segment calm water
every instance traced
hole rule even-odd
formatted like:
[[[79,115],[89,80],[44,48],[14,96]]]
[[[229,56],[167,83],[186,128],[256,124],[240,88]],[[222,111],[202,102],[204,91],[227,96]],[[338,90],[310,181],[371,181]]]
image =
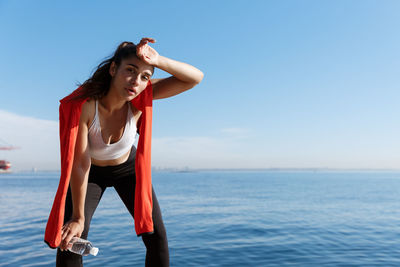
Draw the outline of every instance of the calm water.
[[[335,172],[205,172],[181,173],[155,172],[153,176],[153,184],[161,206],[170,244],[171,266],[400,266],[400,173],[390,172],[349,172],[345,173]],[[0,175],[0,266],[54,266],[55,250],[49,249],[43,241],[44,229],[58,182],[59,173],[17,173]],[[85,256],[85,266],[144,266],[145,248],[140,238],[136,238],[132,219],[113,188],[108,188],[93,218],[89,238],[100,250],[97,257]]]

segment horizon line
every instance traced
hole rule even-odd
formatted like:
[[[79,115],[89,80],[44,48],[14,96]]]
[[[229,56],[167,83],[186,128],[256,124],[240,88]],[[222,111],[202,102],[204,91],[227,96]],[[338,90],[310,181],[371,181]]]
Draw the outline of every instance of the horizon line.
[[[282,167],[260,168],[199,168],[181,167],[177,168],[173,167],[152,167],[152,172],[161,172],[165,171],[176,172],[194,172],[217,171],[277,171],[275,172],[282,171],[302,171],[307,172],[314,171],[312,172],[323,171],[383,171],[381,172],[387,171],[400,172],[400,168],[342,168],[320,167],[307,167],[303,168],[295,167],[288,167],[280,168]],[[58,169],[22,169],[20,170],[11,170],[10,174],[11,173],[21,173],[50,172],[59,172],[62,170]]]

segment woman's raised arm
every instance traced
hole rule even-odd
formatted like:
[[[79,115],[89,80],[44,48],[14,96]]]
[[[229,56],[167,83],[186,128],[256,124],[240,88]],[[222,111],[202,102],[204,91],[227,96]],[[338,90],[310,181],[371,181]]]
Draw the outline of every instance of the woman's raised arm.
[[[171,77],[162,79],[152,79],[153,91],[153,99],[160,99],[173,96],[192,88],[199,83],[200,83],[204,75],[200,70],[188,64],[181,62],[159,55],[156,50],[148,45],[149,41],[154,44],[155,40],[151,38],[143,38],[137,46],[137,54],[140,59],[149,64],[165,71],[172,75]]]

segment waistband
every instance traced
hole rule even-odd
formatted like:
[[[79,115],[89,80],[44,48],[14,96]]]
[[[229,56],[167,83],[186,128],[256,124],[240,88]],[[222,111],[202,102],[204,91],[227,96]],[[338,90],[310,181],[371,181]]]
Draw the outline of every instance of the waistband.
[[[124,162],[118,165],[110,166],[100,166],[92,164],[90,168],[89,177],[89,181],[91,180],[90,178],[98,178],[102,177],[106,178],[117,177],[121,176],[134,175],[135,173],[135,161],[136,149],[133,145],[127,160]]]

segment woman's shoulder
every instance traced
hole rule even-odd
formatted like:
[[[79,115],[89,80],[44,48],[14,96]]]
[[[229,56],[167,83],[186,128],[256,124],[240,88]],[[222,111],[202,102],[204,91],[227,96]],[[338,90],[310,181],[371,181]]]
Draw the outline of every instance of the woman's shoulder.
[[[95,114],[95,106],[96,100],[90,99],[87,100],[87,101],[82,104],[81,117],[81,121],[85,122],[88,126],[93,121]]]
[[[130,107],[134,118],[136,122],[138,121],[142,113],[142,112],[135,107],[132,103],[133,102],[128,103],[130,104]]]

